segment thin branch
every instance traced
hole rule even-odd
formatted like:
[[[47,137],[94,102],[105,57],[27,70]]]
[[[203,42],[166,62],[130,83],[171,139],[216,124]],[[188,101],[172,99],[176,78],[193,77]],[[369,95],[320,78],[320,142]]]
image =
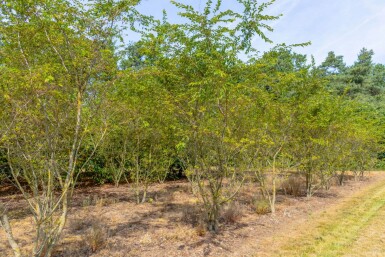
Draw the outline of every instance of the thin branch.
[[[62,65],[66,71],[68,74],[69,72],[69,71],[67,67],[61,54],[60,53],[57,49],[52,42],[46,29],[45,30],[44,29],[45,33],[45,34],[51,46],[60,59],[62,64]]]

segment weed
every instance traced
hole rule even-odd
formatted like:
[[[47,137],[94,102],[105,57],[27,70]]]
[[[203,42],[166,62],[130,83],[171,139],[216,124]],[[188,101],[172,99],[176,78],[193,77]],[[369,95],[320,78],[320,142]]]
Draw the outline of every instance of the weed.
[[[231,203],[224,207],[221,217],[224,223],[235,223],[240,220],[240,219],[243,215],[243,209],[241,205],[239,203],[235,202],[231,202]]]
[[[92,221],[91,221],[88,219],[77,218],[72,220],[71,219],[70,224],[71,230],[75,232],[84,230],[92,225]]]
[[[196,206],[192,206],[188,205],[189,206],[184,207],[182,211],[181,220],[183,222],[187,224],[189,224],[193,226],[197,226],[201,219],[201,213],[200,208]]]
[[[106,246],[109,235],[109,233],[107,227],[100,221],[95,221],[87,231],[83,237],[83,240],[91,252],[93,253],[105,247]]]
[[[92,196],[88,196],[83,199],[82,201],[82,205],[83,207],[92,206],[97,206],[101,207],[110,205],[119,202],[119,199],[115,198],[101,197],[97,195]]]
[[[92,198],[89,196],[85,197],[82,201],[82,206],[84,207],[91,206],[92,204]]]
[[[287,180],[282,183],[282,188],[285,193],[286,194],[291,195],[297,197],[302,195],[303,194],[302,185],[302,180],[301,180],[297,177],[289,177]]]
[[[197,235],[202,237],[206,235],[207,231],[207,229],[206,224],[202,221],[200,222],[199,222],[197,226],[196,225],[195,230]]]
[[[261,199],[263,200],[257,200],[255,203],[255,210],[257,214],[259,214],[263,215],[271,212],[269,201]]]
[[[152,236],[148,233],[147,233],[140,239],[140,243],[143,245],[151,245],[151,244],[153,241]]]
[[[164,238],[166,238],[168,242],[169,241],[173,241],[177,242],[184,241],[188,241],[194,239],[196,236],[195,230],[191,228],[189,228],[185,226],[176,225],[176,227],[170,232],[164,234]]]

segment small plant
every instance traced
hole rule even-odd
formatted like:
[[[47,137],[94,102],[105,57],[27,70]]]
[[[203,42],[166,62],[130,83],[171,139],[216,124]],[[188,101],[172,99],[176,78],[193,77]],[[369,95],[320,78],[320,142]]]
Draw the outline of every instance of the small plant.
[[[0,183],[6,179],[7,177],[5,173],[1,172],[0,173]]]
[[[268,201],[266,200],[258,200],[257,202],[256,200],[255,207],[256,213],[259,214],[263,215],[271,212],[270,206]]]
[[[72,219],[70,222],[70,226],[72,231],[75,232],[82,231],[89,227],[90,227],[92,222],[90,220],[82,218],[75,218],[77,219]]]
[[[88,196],[82,199],[82,207],[95,206],[101,207],[106,206],[113,204],[115,204],[119,202],[119,198],[109,197],[95,195],[93,196]]]
[[[147,245],[147,246],[152,244],[153,243],[153,239],[151,235],[152,234],[146,233],[140,240],[139,242],[143,245]]]
[[[202,218],[201,217],[201,212],[198,206],[187,206],[182,209],[181,220],[183,222],[187,224],[189,224],[193,226],[197,226],[200,222]]]
[[[84,207],[91,206],[92,204],[92,198],[89,196],[88,196],[83,199],[82,200],[82,207]]]
[[[99,207],[103,207],[103,206],[107,205],[107,203],[103,197],[98,198],[96,195],[95,200],[95,205]]]
[[[91,252],[93,253],[105,247],[107,243],[108,235],[108,230],[105,225],[100,222],[101,221],[97,221],[92,224],[92,225],[87,231],[85,235],[84,234],[83,239],[85,243]]]
[[[297,197],[302,195],[302,189],[301,185],[302,181],[297,177],[289,177],[287,180],[282,183],[282,188],[285,193],[285,194],[290,195]]]
[[[206,235],[207,231],[207,227],[203,221],[202,221],[200,222],[199,222],[197,226],[196,225],[195,230],[197,235],[202,237]]]
[[[238,203],[234,202],[232,202],[226,206],[225,207],[222,213],[222,218],[225,223],[235,223],[240,220],[240,219],[243,215],[243,210],[242,206]]]

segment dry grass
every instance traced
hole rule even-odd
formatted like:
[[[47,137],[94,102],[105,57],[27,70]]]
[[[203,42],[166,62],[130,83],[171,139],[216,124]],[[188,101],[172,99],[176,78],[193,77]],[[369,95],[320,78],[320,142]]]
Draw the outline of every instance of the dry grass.
[[[92,223],[92,224],[82,237],[82,239],[86,246],[87,246],[91,253],[94,253],[103,248],[107,245],[108,238],[109,236],[109,232],[107,227],[101,220],[97,220]]]
[[[275,245],[275,250],[265,251],[266,256],[341,256],[346,254],[348,256],[384,256],[382,255],[376,255],[379,251],[377,248],[375,255],[368,255],[368,251],[376,247],[380,249],[384,255],[385,247],[383,243],[379,243],[378,237],[373,237],[373,231],[377,233],[376,228],[385,228],[380,225],[385,223],[383,218],[385,215],[385,180],[381,180],[376,185],[352,195],[342,203],[331,208],[326,212],[322,212],[311,215],[306,223],[297,227],[292,231],[284,235],[285,240],[281,240],[280,236],[270,239],[270,243]],[[365,251],[362,245],[367,245]]]
[[[291,195],[297,197],[304,195],[304,187],[303,189],[304,182],[302,178],[294,175],[295,176],[291,176],[284,181],[283,182],[281,186],[285,194]]]
[[[345,187],[333,187],[331,192],[321,197],[315,197],[309,200],[282,194],[278,196],[277,211],[276,216],[256,214],[256,204],[255,200],[259,191],[258,187],[252,183],[246,185],[241,191],[237,201],[225,207],[222,213],[221,220],[220,233],[215,235],[207,232],[202,219],[202,214],[199,201],[193,197],[187,182],[171,182],[159,185],[153,185],[149,191],[149,197],[154,201],[138,205],[135,201],[135,196],[124,186],[117,188],[107,185],[100,187],[79,189],[76,193],[67,224],[60,244],[56,250],[54,257],[81,257],[90,256],[94,257],[143,256],[149,257],[168,256],[250,256],[254,254],[258,256],[272,256],[267,250],[265,255],[264,250],[274,247],[283,247],[287,235],[295,235],[314,216],[321,211],[327,209],[332,204],[337,204],[355,191],[360,191],[375,180],[371,182],[348,183]],[[12,217],[12,224],[14,228],[14,234],[22,246],[30,249],[30,241],[33,234],[31,218],[25,215]],[[367,226],[367,230],[362,230],[362,237],[358,238],[367,249],[376,248],[368,242],[376,226],[372,224]],[[25,204],[15,197],[2,197],[1,199],[16,207],[10,211],[25,209]],[[0,256],[11,256],[4,234],[0,229]],[[274,238],[283,244],[276,244],[270,240]],[[381,231],[376,234],[381,241]],[[378,174],[377,177],[384,179],[384,175]],[[283,237],[277,238],[282,233]]]
[[[230,203],[225,206],[224,207],[221,216],[221,220],[225,223],[229,224],[233,224],[239,222],[244,215],[244,208],[240,203],[236,202],[230,202]]]

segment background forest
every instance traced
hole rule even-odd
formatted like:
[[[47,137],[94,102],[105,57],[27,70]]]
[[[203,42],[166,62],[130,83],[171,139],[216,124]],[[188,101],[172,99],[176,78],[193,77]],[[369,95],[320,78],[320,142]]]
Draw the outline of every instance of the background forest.
[[[113,1],[39,1],[0,1],[0,178],[3,183],[13,182],[27,202],[37,231],[32,256],[49,256],[65,225],[69,206],[76,185],[112,183],[126,186],[135,191],[138,204],[148,201],[146,191],[152,183],[162,183],[167,180],[187,178],[203,209],[207,229],[214,232],[219,230],[219,214],[223,205],[233,200],[245,182],[257,182],[270,210],[274,214],[278,179],[287,178],[302,183],[308,198],[321,188],[328,188],[335,177],[342,186],[346,172],[352,171],[357,179],[370,169],[382,167],[385,114],[384,102],[385,65],[372,62],[373,50],[363,48],[352,65],[345,65],[343,57],[331,52],[319,66],[313,59],[295,52],[296,47],[306,47],[307,43],[291,46],[279,44],[266,53],[259,53],[250,42],[255,35],[270,43],[268,35],[272,30],[268,23],[280,17],[265,14],[274,1],[259,4],[254,1],[238,0],[242,13],[221,9],[221,1],[208,0],[202,13],[183,3],[174,1],[186,23],[172,24],[165,13],[162,21],[139,14],[134,8],[138,1],[131,0]],[[5,206],[0,203],[1,221],[16,256],[20,256],[20,249],[13,237]],[[140,41],[125,45],[122,37],[127,29],[141,33]]]

